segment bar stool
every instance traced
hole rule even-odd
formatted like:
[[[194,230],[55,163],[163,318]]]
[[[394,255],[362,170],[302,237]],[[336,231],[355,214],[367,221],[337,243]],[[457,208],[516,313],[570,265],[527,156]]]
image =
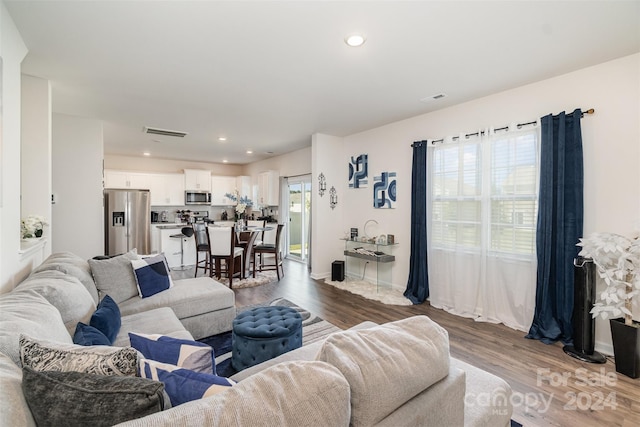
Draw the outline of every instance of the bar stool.
[[[197,223],[193,224],[196,247],[196,256],[195,273],[194,277],[197,277],[198,269],[203,269],[205,275],[210,275],[209,273],[212,267],[211,263],[209,239],[209,235],[207,231],[207,225],[203,223]],[[204,259],[200,259],[200,254],[204,252]]]
[[[180,234],[173,234],[168,237],[175,238],[180,238],[180,247],[181,263],[180,267],[172,268],[175,270],[183,271],[187,268],[184,264],[184,243],[185,239],[193,237],[194,231],[192,227],[183,227]]]

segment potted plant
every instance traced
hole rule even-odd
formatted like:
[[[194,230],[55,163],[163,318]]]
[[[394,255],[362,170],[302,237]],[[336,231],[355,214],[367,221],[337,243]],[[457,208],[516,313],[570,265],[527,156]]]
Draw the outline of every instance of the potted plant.
[[[593,318],[599,316],[604,319],[610,319],[610,323],[616,366],[616,371],[632,378],[640,378],[640,322],[633,320],[633,307],[634,297],[640,294],[640,235],[628,237],[612,233],[595,233],[588,237],[580,239],[578,246],[583,247],[579,255],[592,260],[596,267],[599,275],[605,283],[606,287],[599,295],[598,301],[594,305],[591,311]]]

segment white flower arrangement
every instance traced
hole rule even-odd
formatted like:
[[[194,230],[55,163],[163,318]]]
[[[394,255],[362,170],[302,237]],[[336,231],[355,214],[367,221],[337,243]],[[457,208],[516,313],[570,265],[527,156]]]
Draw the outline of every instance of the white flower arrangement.
[[[22,238],[28,238],[41,237],[42,235],[44,226],[48,224],[46,218],[40,215],[30,215],[25,219],[21,219],[21,232]]]
[[[628,237],[612,233],[595,233],[586,238],[581,238],[578,244],[582,249],[579,255],[592,260],[596,266],[599,275],[608,287],[599,296],[599,301],[595,303],[591,311],[593,318],[600,316],[604,319],[624,316],[626,325],[633,324],[632,307],[633,298],[640,294],[640,235]]]
[[[235,210],[238,215],[243,215],[247,207],[247,205],[243,203],[239,203],[235,206]]]

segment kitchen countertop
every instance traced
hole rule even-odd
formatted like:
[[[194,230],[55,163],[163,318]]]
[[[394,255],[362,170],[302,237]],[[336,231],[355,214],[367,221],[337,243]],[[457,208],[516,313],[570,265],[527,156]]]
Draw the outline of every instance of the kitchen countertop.
[[[189,224],[168,223],[167,223],[155,223],[151,224],[154,225],[159,229],[181,229],[181,228],[189,226]]]

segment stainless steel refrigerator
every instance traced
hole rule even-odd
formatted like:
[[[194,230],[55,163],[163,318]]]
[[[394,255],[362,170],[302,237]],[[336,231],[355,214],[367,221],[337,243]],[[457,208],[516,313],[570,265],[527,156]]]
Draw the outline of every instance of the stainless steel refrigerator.
[[[134,190],[104,189],[105,231],[105,255],[115,255],[127,252],[135,248],[139,254],[148,254],[150,250],[150,195],[149,190]]]

